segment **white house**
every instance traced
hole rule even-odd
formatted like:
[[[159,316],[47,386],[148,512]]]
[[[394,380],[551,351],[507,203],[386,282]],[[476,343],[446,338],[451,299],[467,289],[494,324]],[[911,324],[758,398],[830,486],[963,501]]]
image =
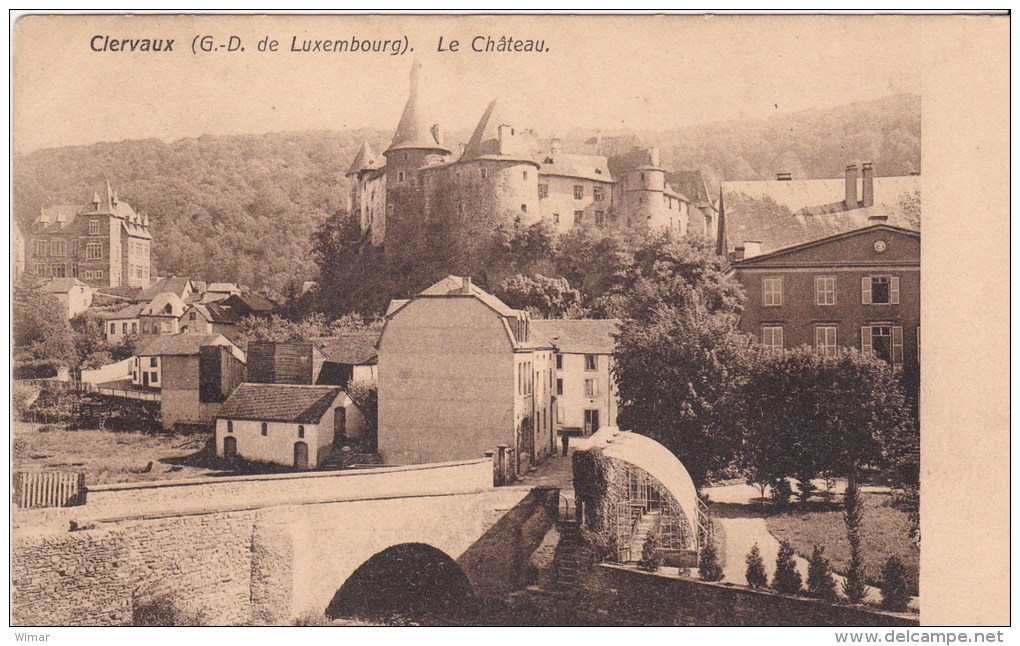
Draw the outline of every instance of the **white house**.
[[[106,339],[108,343],[115,345],[121,343],[127,336],[140,334],[140,314],[146,303],[135,303],[106,316],[104,324]]]
[[[615,343],[614,334],[618,331],[619,319],[592,320],[531,320],[531,326],[536,339],[555,347],[555,394],[557,398],[556,426],[558,434],[591,435],[603,427],[616,425],[618,398],[615,382],[612,377],[612,366]]]
[[[41,289],[43,293],[56,297],[66,314],[68,320],[84,312],[91,306],[93,298],[93,291],[91,287],[76,278],[55,278],[44,284]]]
[[[141,335],[172,335],[179,333],[179,321],[186,308],[185,302],[174,292],[163,292],[155,296],[148,304],[144,305],[139,314]]]
[[[365,429],[365,417],[341,387],[305,385],[245,383],[238,386],[222,406],[217,416],[215,435],[217,455],[228,459],[235,458],[281,464],[300,469],[315,469],[329,458],[333,450],[361,437]]]

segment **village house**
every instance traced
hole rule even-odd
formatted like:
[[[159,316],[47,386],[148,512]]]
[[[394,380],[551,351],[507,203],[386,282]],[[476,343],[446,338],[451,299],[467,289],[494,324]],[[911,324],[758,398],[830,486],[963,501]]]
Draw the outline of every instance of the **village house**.
[[[317,384],[326,359],[322,350],[316,343],[293,341],[287,342],[260,341],[248,343],[248,372],[247,381],[251,383],[305,385]]]
[[[321,350],[324,356],[324,362],[315,383],[320,384],[345,385],[350,381],[375,381],[378,376],[378,354],[376,346],[379,337],[379,333],[354,333],[329,337],[311,339]]]
[[[231,339],[237,338],[238,330],[237,324],[241,318],[231,309],[223,306],[219,303],[193,303],[188,305],[178,322],[180,333],[201,334],[221,334]]]
[[[741,330],[757,339],[768,351],[781,351],[785,348],[808,346],[820,353],[831,353],[838,347],[850,347],[880,358],[898,367],[916,370],[919,359],[920,331],[920,233],[886,224],[880,216],[873,216],[873,225],[762,254],[732,260],[730,272],[744,287],[747,299],[740,321]]]
[[[220,407],[237,386],[244,381],[245,357],[243,352],[222,335],[214,334],[206,335],[178,334],[169,336],[156,336],[143,341],[133,360],[131,382],[133,386],[160,391],[160,408],[162,423],[165,428],[172,429],[178,425],[211,424]]]
[[[197,288],[194,282],[187,277],[170,276],[158,279],[146,288],[140,290],[134,297],[135,302],[142,303],[149,303],[160,294],[169,293],[173,293],[183,302],[189,302],[192,298],[193,294],[197,294]]]
[[[90,286],[75,278],[56,278],[46,282],[41,288],[42,293],[55,297],[59,301],[62,311],[69,320],[80,314],[84,313],[92,304],[94,292]]]
[[[144,336],[153,335],[174,335],[179,333],[180,320],[186,308],[184,301],[174,292],[164,292],[157,295],[149,302],[143,306],[139,313],[140,329],[140,334]]]
[[[555,392],[557,407],[555,426],[558,434],[590,436],[604,426],[615,426],[618,406],[617,388],[611,374],[615,345],[614,335],[618,330],[620,321],[616,319],[594,320],[575,320],[552,319],[530,321],[534,337],[555,349]]]
[[[149,285],[151,268],[150,255],[151,237],[147,216],[137,214],[127,202],[120,201],[108,181],[94,192],[90,203],[83,205],[59,205],[43,208],[29,231],[29,248],[32,256],[27,268],[38,278],[77,278],[94,288],[123,286],[145,287]]]
[[[379,341],[378,378],[379,413],[379,450],[385,462],[393,464],[421,463],[478,458],[502,445],[515,451],[514,469],[520,474],[555,450],[554,426],[556,398],[553,392],[554,366],[552,346],[532,338],[529,313],[514,309],[473,284],[468,277],[448,276],[410,299],[391,303]]]
[[[359,439],[365,431],[365,417],[341,387],[285,384],[243,383],[233,392],[220,409],[216,421],[215,438],[217,455],[226,459],[241,458],[247,460],[280,464],[299,469],[314,469],[323,464],[335,450]]]
[[[209,284],[201,296],[201,303],[213,303],[222,301],[232,296],[242,293],[242,291],[235,283],[214,282]]]
[[[267,317],[273,314],[279,308],[277,304],[267,297],[251,292],[239,292],[231,295],[216,303],[219,307],[230,309],[240,318],[251,316],[258,317]]]
[[[140,322],[141,312],[147,305],[143,303],[134,303],[126,307],[106,315],[104,319],[104,330],[107,342],[112,345],[121,344],[126,337],[140,334]]]

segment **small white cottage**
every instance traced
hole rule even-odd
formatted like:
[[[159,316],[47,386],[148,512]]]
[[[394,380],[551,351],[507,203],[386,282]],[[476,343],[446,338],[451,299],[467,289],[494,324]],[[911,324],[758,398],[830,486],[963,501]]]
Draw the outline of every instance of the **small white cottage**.
[[[362,437],[365,429],[365,417],[341,387],[283,384],[243,383],[237,387],[220,409],[216,422],[216,454],[227,459],[238,457],[247,460],[269,462],[291,466],[297,469],[313,469],[324,463],[334,450]]]

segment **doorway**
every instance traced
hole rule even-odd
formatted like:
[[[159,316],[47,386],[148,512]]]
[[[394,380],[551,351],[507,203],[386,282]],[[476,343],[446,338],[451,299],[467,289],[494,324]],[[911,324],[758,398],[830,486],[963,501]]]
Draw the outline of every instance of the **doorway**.
[[[334,410],[334,438],[333,443],[335,448],[341,448],[347,443],[346,424],[346,408],[339,407]]]
[[[294,459],[293,466],[297,469],[308,469],[308,447],[306,443],[300,441],[295,443],[294,448]]]
[[[236,459],[237,453],[237,442],[235,437],[229,436],[224,438],[223,451],[224,458],[228,460]]]
[[[586,409],[584,412],[584,434],[587,436],[599,431],[599,410],[591,409]]]

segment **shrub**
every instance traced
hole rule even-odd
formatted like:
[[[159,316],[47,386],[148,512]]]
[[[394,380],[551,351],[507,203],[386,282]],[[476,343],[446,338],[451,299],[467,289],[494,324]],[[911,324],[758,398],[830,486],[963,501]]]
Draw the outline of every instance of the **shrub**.
[[[777,555],[775,572],[771,586],[777,591],[785,594],[798,595],[802,593],[802,577],[796,567],[793,548],[789,542],[782,541]]]
[[[832,574],[830,562],[824,555],[824,547],[815,546],[809,564],[807,587],[807,592],[809,596],[829,601],[835,601],[837,597],[836,592],[836,583]]]
[[[717,550],[714,539],[710,536],[701,552],[699,560],[699,578],[704,581],[720,581],[723,577],[723,570],[719,562]]]
[[[898,557],[893,556],[888,559],[883,569],[883,577],[881,590],[882,602],[882,607],[887,610],[899,612],[905,611],[910,600],[905,567]]]
[[[662,557],[658,545],[659,541],[657,532],[652,532],[646,539],[642,547],[641,559],[638,562],[638,567],[646,571],[653,572],[657,571],[662,562]]]
[[[812,481],[818,475],[807,470],[796,473],[796,478],[798,482],[797,489],[797,494],[801,502],[807,502],[816,491],[816,488]]]
[[[748,585],[754,589],[759,589],[767,586],[767,576],[758,545],[755,543],[746,558],[746,564],[747,566],[745,576]]]
[[[12,386],[12,400],[13,412],[16,420],[22,421],[26,421],[29,413],[30,408],[40,394],[40,388],[21,383],[14,382]]]
[[[864,567],[861,537],[861,531],[863,519],[863,504],[861,499],[856,477],[852,476],[848,479],[847,488],[844,497],[844,521],[846,526],[851,555],[850,562],[845,572],[845,580],[843,586],[843,592],[851,603],[863,603],[867,593],[865,565]]]
[[[779,507],[784,507],[788,505],[793,492],[789,481],[785,478],[781,478],[772,483],[770,494],[773,504]]]
[[[203,612],[183,609],[173,597],[166,593],[151,595],[141,595],[134,600],[132,611],[132,625],[137,626],[201,626],[206,624],[206,618]]]

